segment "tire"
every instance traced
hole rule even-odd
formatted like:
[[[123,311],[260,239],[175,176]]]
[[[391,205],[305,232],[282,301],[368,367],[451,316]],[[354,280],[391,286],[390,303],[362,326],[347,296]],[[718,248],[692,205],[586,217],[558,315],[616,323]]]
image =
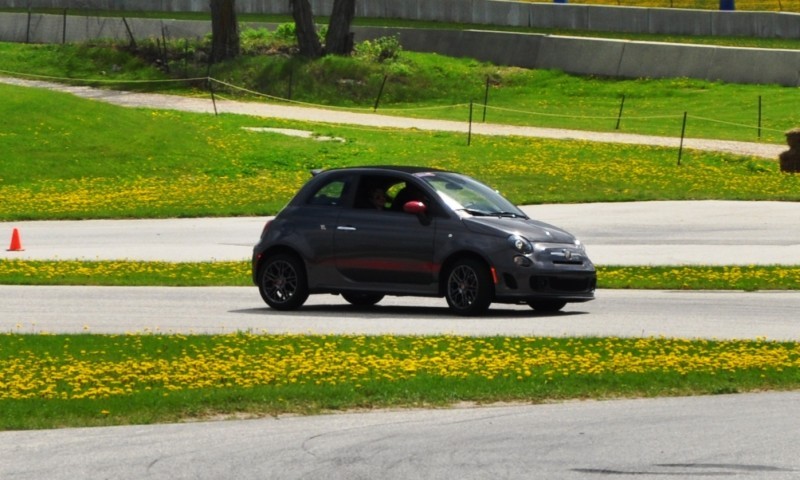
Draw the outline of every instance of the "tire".
[[[490,272],[486,265],[479,261],[472,259],[462,259],[457,261],[447,273],[445,288],[445,296],[451,311],[459,315],[466,316],[480,315],[488,310],[493,298],[493,286]]]
[[[383,299],[384,295],[380,294],[360,293],[343,293],[342,296],[346,301],[355,306],[367,307],[375,305]]]
[[[293,310],[298,308],[308,299],[309,293],[306,272],[303,264],[296,256],[287,254],[276,254],[265,259],[260,271],[259,280],[259,291],[264,301],[272,308],[278,310]]]
[[[554,300],[533,300],[528,302],[530,307],[539,312],[548,313],[552,313],[560,311],[566,304],[566,301]]]

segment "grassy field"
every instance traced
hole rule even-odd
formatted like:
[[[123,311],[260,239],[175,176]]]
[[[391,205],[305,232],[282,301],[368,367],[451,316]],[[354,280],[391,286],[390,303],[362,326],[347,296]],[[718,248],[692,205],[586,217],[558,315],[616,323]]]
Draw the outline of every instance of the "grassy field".
[[[768,389],[792,389],[800,387],[800,348],[798,344],[762,341],[699,341],[657,338],[512,338],[357,336],[274,335],[245,333],[211,336],[161,335],[0,335],[0,430],[181,421],[185,419],[249,415],[256,416],[361,408],[446,406],[461,401],[483,403],[502,401],[539,402],[568,399],[732,393]]]
[[[724,342],[654,338],[616,339],[277,336],[247,332],[221,336],[147,335],[32,335],[15,331],[0,333],[0,429],[34,428],[162,422],[242,414],[314,413],[331,409],[450,405],[454,402],[545,401],[572,398],[706,394],[799,388],[800,356],[797,344],[761,340]],[[148,109],[124,109],[48,91],[0,85],[0,118],[5,119],[0,138],[0,220],[250,215],[269,215],[278,210],[314,168],[377,163],[420,164],[461,170],[491,184],[517,203],[616,201],[675,199],[799,200],[799,177],[780,173],[775,161],[716,153],[687,152],[678,166],[676,149],[523,138],[473,138],[470,146],[460,134],[361,128],[225,115],[219,117]],[[404,53],[408,84],[387,95],[386,104],[401,113],[462,119],[464,97],[482,97],[487,74],[493,80],[488,121],[612,130],[623,92],[627,100],[623,130],[647,133],[678,131],[675,119],[684,109],[719,119],[696,125],[695,136],[753,140],[753,100],[761,95],[771,115],[763,141],[782,142],[781,132],[799,120],[793,106],[796,90],[770,86],[737,86],[680,80],[623,82],[499,68],[475,62]],[[249,285],[246,262],[186,264],[120,262],[0,261],[0,283],[34,284],[187,285]],[[123,51],[74,46],[51,47],[0,44],[4,69],[62,77],[119,80],[158,80],[166,77]],[[745,290],[797,288],[797,267],[681,267],[649,268],[601,266],[603,288],[732,288]],[[361,71],[357,60],[296,65],[308,78],[321,79],[320,67],[337,73],[322,83],[307,83],[296,92],[317,103],[353,107],[371,106],[375,79],[383,76],[382,66]],[[247,85],[277,83],[286,64],[261,64],[262,59],[244,59],[214,73]],[[326,142],[248,131],[242,127],[294,128],[346,140]],[[344,97],[342,78],[355,78],[371,87]],[[199,93],[183,85],[174,93]],[[645,127],[632,119],[652,116]],[[413,104],[408,92],[421,92]]]
[[[64,45],[27,45],[0,43],[4,72],[52,77],[81,84],[128,89],[169,91],[210,97],[206,81],[163,82],[169,80],[212,77],[237,88],[225,87],[215,81],[218,95],[264,101],[279,98],[310,104],[341,107],[371,113],[380,94],[378,113],[468,121],[470,103],[476,104],[475,121],[603,131],[680,136],[684,113],[688,114],[686,136],[784,144],[783,132],[800,123],[800,115],[792,107],[800,98],[797,89],[772,85],[741,85],[685,79],[627,80],[574,76],[555,71],[501,67],[479,62],[404,51],[392,62],[372,62],[358,56],[350,58],[325,58],[314,63],[280,55],[261,55],[269,38],[254,34],[249,50],[253,54],[209,68],[203,63],[185,63],[185,47],[175,42],[169,76],[144,61],[154,46],[140,45],[137,58],[121,47]],[[202,51],[202,45],[194,45],[188,52]]]
[[[676,148],[670,148],[514,137],[501,138],[473,136],[468,146],[465,134],[397,130],[304,123],[230,115],[215,116],[159,110],[127,109],[81,99],[66,94],[0,84],[0,117],[12,119],[0,135],[0,147],[5,154],[0,167],[0,199],[5,207],[0,211],[1,220],[214,216],[274,214],[309,177],[309,169],[369,164],[413,164],[447,168],[476,176],[519,204],[615,201],[724,199],[796,201],[800,196],[800,177],[781,173],[776,161],[710,152],[686,151],[679,166]],[[248,130],[244,127],[298,128],[317,135],[343,138],[345,142],[326,142]]]

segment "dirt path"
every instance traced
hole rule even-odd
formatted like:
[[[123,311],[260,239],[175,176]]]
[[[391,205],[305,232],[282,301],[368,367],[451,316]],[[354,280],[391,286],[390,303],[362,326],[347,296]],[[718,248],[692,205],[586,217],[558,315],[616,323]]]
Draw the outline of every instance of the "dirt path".
[[[216,102],[216,112],[307,121],[379,127],[457,132],[467,133],[470,127],[467,122],[410,118],[309,107],[223,100]],[[98,89],[89,87],[64,85],[56,83],[0,77],[0,82],[13,85],[43,88],[65,92],[78,96],[121,106],[137,108],[169,109],[205,113],[214,113],[215,107],[211,100],[160,94],[150,94]],[[518,126],[495,124],[473,123],[471,132],[476,135],[518,136],[563,139],[578,139],[597,142],[635,144],[674,147],[681,145],[678,137],[669,137]],[[723,152],[777,160],[779,154],[789,147],[777,144],[686,138],[683,147],[689,149]]]

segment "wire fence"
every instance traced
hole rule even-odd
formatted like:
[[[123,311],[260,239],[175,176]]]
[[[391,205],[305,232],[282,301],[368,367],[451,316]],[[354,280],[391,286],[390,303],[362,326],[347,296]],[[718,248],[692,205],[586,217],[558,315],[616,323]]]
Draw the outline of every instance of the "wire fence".
[[[648,130],[642,126],[650,122],[668,123],[674,125],[674,131],[663,136],[678,138],[678,163],[680,163],[683,150],[684,139],[691,135],[690,129],[702,124],[713,124],[750,133],[737,141],[760,141],[765,133],[771,133],[773,138],[783,135],[792,125],[780,129],[763,126],[762,109],[762,98],[758,98],[758,115],[752,124],[737,122],[700,115],[692,115],[687,111],[677,114],[643,115],[625,114],[625,95],[621,96],[618,111],[615,115],[595,115],[555,113],[533,109],[525,109],[491,105],[488,92],[489,82],[482,102],[468,101],[445,105],[414,107],[380,108],[380,92],[376,98],[372,107],[347,107],[312,103],[264,93],[209,76],[178,79],[146,80],[120,80],[101,78],[69,78],[0,70],[0,75],[80,87],[84,86],[120,89],[135,89],[146,84],[148,92],[174,92],[174,88],[158,89],[163,85],[191,87],[196,90],[198,85],[203,85],[215,115],[224,113],[218,101],[244,101],[272,104],[281,104],[302,108],[330,110],[368,115],[377,113],[401,117],[449,120],[461,123],[469,146],[476,123],[515,126],[533,126],[543,128],[564,128],[565,123],[572,125],[572,129],[602,132],[622,131],[624,125],[635,125],[625,133],[642,134]],[[476,113],[480,108],[482,115]]]

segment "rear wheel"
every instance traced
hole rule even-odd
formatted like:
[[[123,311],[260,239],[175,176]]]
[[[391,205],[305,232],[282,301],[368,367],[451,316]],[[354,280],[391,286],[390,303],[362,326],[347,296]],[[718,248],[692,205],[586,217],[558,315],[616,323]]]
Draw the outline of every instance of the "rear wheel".
[[[380,294],[360,293],[343,293],[342,296],[346,301],[353,305],[358,306],[372,306],[378,303],[383,299],[384,295]]]
[[[303,264],[297,257],[287,254],[278,254],[269,257],[264,261],[259,279],[259,290],[262,297],[269,306],[278,310],[292,310],[300,307],[308,297],[309,293],[306,274]]]
[[[531,308],[538,312],[548,313],[552,313],[560,311],[566,304],[568,302],[557,300],[533,300],[529,302]]]
[[[445,288],[445,296],[451,310],[460,315],[469,316],[482,314],[489,308],[493,295],[493,289],[490,271],[483,263],[473,259],[463,259],[457,261],[448,272]]]

